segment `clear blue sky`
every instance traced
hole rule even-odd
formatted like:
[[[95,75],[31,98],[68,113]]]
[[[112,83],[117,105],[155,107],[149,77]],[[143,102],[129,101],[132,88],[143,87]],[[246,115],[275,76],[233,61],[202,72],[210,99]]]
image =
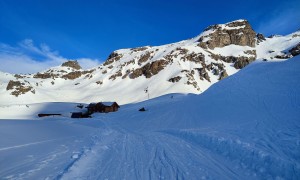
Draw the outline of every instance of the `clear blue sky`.
[[[279,34],[287,34],[300,29],[300,1],[296,0],[284,1],[280,0],[266,1],[261,0],[245,1],[212,1],[188,0],[100,0],[0,0],[0,43],[14,47],[20,42],[26,39],[31,39],[36,45],[45,44],[54,50],[59,52],[62,57],[71,58],[80,58],[84,57],[104,60],[113,50],[147,45],[160,45],[175,42],[193,37],[201,33],[204,28],[212,24],[223,23],[238,19],[248,19],[254,30],[268,35],[276,33]]]

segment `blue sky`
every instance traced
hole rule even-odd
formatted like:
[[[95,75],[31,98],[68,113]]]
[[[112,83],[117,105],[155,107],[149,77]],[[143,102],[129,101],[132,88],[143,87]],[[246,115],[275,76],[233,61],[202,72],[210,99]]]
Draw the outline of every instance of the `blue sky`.
[[[125,1],[117,0],[28,0],[0,0],[0,62],[9,55],[22,55],[34,62],[46,62],[51,65],[66,59],[80,59],[84,62],[88,62],[90,66],[94,65],[106,59],[110,52],[122,48],[128,48],[149,45],[160,45],[175,42],[193,37],[201,33],[203,29],[212,24],[224,23],[238,19],[247,19],[255,31],[266,35],[277,34],[287,34],[300,29],[300,0],[281,1],[277,0],[269,1],[258,0],[250,1],[225,1],[175,0],[170,1],[164,0],[129,0]],[[49,53],[55,57],[52,62]],[[11,64],[15,56],[10,57]],[[2,65],[1,71],[5,70]]]

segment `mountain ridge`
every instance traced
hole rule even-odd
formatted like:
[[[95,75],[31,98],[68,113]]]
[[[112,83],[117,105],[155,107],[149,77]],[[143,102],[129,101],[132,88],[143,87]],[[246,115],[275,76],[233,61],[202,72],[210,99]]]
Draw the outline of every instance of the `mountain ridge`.
[[[1,82],[0,89],[1,104],[20,104],[44,102],[82,102],[115,101],[124,104],[146,100],[149,96],[143,91],[147,88],[151,98],[170,93],[191,93],[198,94],[203,92],[213,84],[237,72],[252,62],[256,60],[260,61],[265,60],[276,61],[289,58],[299,54],[300,44],[300,31],[284,36],[276,36],[269,38],[265,37],[261,34],[255,32],[247,20],[238,20],[224,24],[212,25],[207,28],[200,34],[193,38],[174,43],[158,46],[146,46],[134,48],[120,49],[112,52],[104,63],[92,69],[83,70],[76,61],[70,61],[61,66],[54,67],[44,71],[33,74],[22,75],[18,74],[0,73]]]

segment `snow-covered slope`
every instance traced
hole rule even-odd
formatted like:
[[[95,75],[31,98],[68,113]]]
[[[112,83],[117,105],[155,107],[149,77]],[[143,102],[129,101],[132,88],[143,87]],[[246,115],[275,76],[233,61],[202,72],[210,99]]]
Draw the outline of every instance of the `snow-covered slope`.
[[[82,70],[78,64],[70,62],[65,63],[63,66],[55,67],[36,74],[28,75],[14,75],[6,73],[0,73],[0,105],[17,104],[24,104],[46,102],[81,102],[116,101],[120,104],[142,101],[148,99],[148,95],[144,91],[148,86],[149,97],[152,98],[170,93],[192,93],[199,94],[203,92],[213,84],[224,78],[235,73],[256,59],[260,60],[267,59],[271,61],[275,61],[279,59],[287,59],[291,57],[293,53],[288,51],[298,44],[298,51],[292,51],[299,54],[300,31],[286,36],[275,36],[271,38],[266,38],[260,34],[256,34],[246,20],[238,20],[225,24],[213,25],[204,30],[204,32],[194,38],[180,42],[159,46],[148,46],[114,51],[102,65],[89,70]]]
[[[0,177],[11,179],[300,179],[300,145],[299,141],[300,113],[300,56],[281,62],[259,62],[253,63],[234,75],[214,85],[205,92],[199,95],[190,95],[171,94],[140,103],[121,106],[120,112],[105,114],[94,114],[92,119],[72,120],[65,118],[44,118],[40,121],[0,121]],[[148,110],[142,113],[137,110],[143,106]],[[49,110],[51,106],[44,106],[44,110]],[[58,103],[56,108],[61,107]]]

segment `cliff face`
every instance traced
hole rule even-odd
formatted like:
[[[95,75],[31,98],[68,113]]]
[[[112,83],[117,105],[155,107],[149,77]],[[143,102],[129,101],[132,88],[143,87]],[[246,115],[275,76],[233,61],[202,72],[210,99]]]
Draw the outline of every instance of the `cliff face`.
[[[223,47],[232,44],[236,45],[245,46],[255,47],[256,39],[256,34],[247,20],[239,20],[237,21],[232,22],[222,25],[215,25],[211,26],[204,30],[208,32],[208,35],[200,37],[199,42],[203,44],[202,46],[207,47],[211,49],[213,49],[217,47]]]

